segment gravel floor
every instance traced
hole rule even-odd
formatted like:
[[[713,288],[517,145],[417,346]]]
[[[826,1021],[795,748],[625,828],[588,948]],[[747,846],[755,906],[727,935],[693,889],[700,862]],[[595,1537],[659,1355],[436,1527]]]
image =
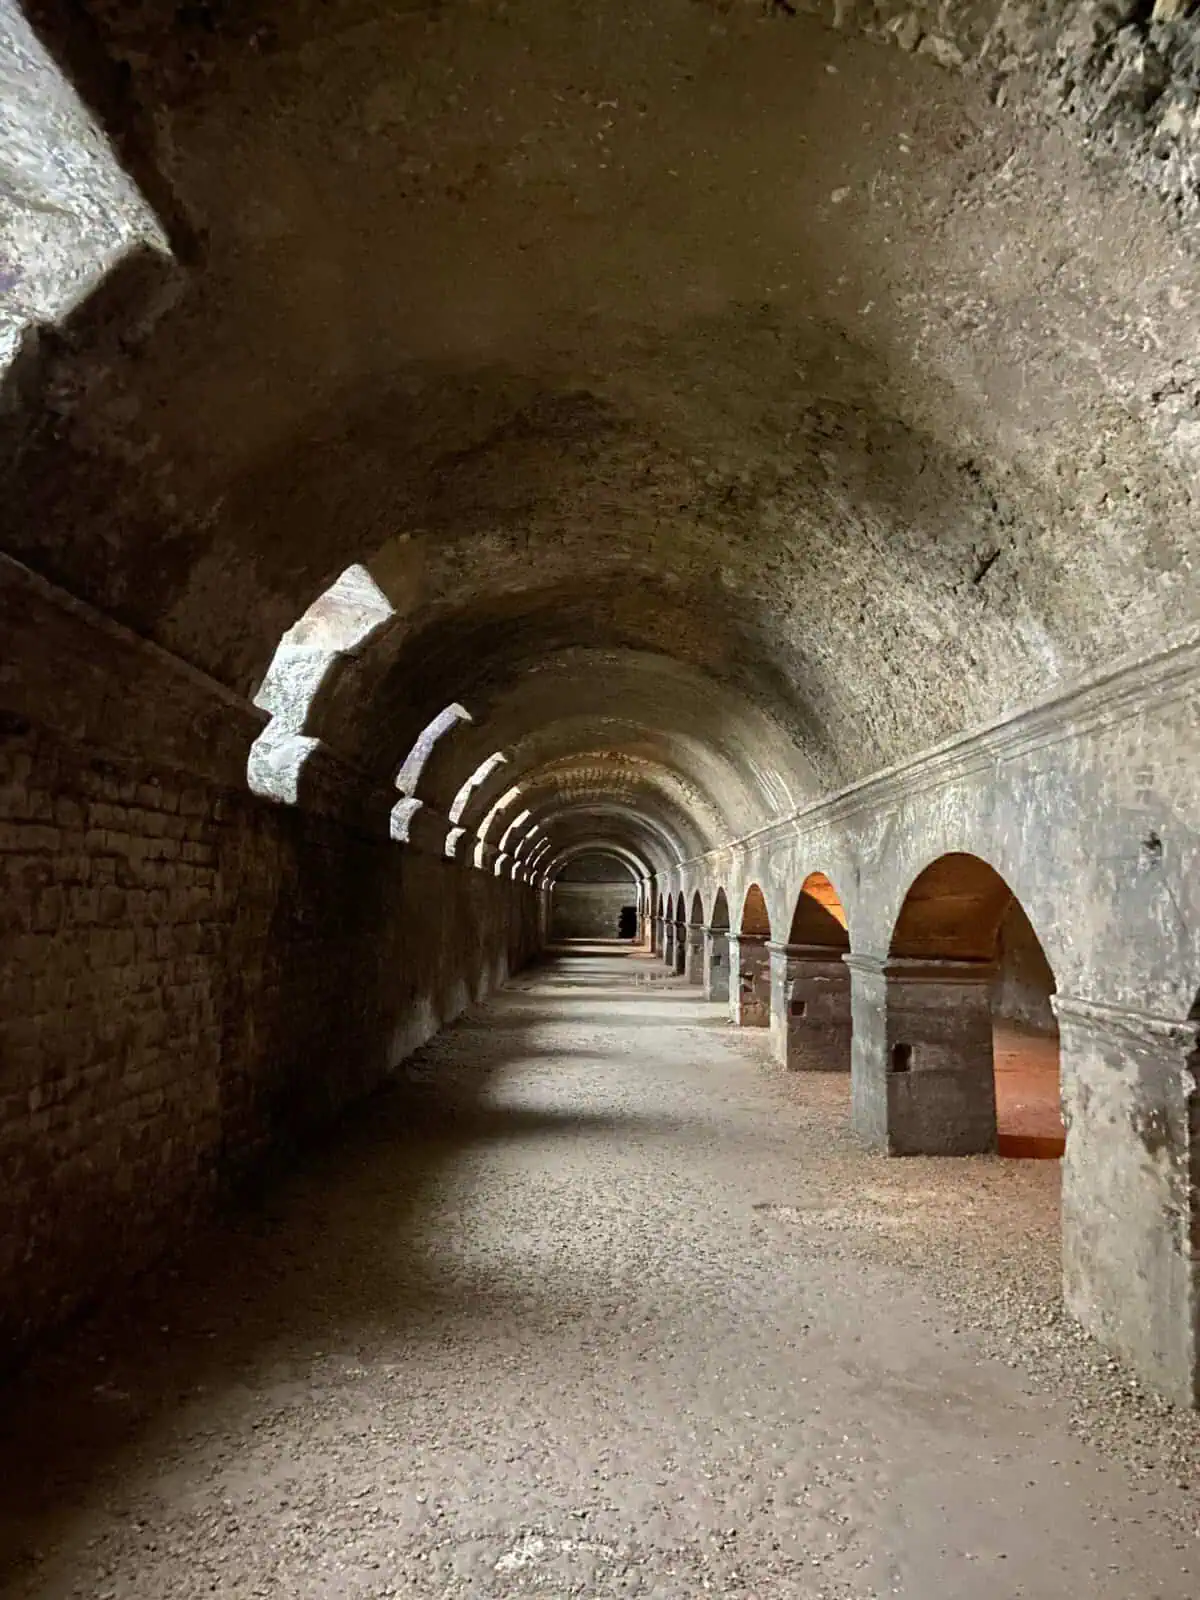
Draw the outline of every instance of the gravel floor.
[[[931,1597],[1190,1597],[1200,1592],[1197,1496],[1200,1420],[1148,1397],[1062,1317],[1058,1296],[1057,1164],[1049,1162],[882,1160],[863,1155],[846,1135],[847,1084],[775,1071],[760,1038],[725,1027],[723,1014],[644,957],[580,950],[525,977],[431,1046],[319,1161],[188,1254],[187,1263],[40,1361],[6,1397],[0,1542],[6,1596],[175,1597],[592,1596]]]

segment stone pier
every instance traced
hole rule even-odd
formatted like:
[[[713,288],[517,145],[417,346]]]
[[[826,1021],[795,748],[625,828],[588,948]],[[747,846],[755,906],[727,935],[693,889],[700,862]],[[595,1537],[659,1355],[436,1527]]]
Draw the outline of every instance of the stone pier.
[[[739,1026],[767,1028],[770,1022],[770,968],[768,942],[765,935],[741,935],[729,938],[731,979],[730,990],[730,1019]]]
[[[778,1060],[789,1070],[850,1071],[852,1033],[850,972],[839,952],[824,946],[788,945],[768,944],[770,968],[770,1024],[773,1050]]]
[[[992,965],[983,962],[876,957],[856,954],[845,958],[852,975],[852,1118],[855,1131],[867,1144],[890,1154],[965,1155],[995,1152],[997,1138],[991,1004]]]
[[[704,927],[703,932],[703,968],[702,979],[706,999],[719,1002],[728,1001],[730,992],[730,944],[728,928]]]

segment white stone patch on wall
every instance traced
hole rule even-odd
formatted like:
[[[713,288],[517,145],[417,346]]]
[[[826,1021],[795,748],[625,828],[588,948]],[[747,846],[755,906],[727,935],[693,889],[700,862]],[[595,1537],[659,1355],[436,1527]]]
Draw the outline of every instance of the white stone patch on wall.
[[[416,814],[422,807],[422,801],[410,798],[404,798],[393,807],[390,816],[390,835],[393,840],[404,843],[409,841],[412,822]]]
[[[29,327],[62,321],[125,256],[142,246],[168,255],[167,240],[158,219],[118,161],[108,141],[23,14],[16,0],[0,0],[0,105],[4,106],[0,147],[0,374],[11,364]]]
[[[441,711],[421,732],[405,759],[397,776],[396,787],[406,795],[414,794],[426,764],[438,740],[461,722],[471,722],[472,718],[467,710],[458,703],[453,703]]]
[[[461,822],[472,796],[498,766],[507,763],[509,757],[502,751],[496,751],[484,760],[464,783],[457,793],[449,811],[449,820],[456,825]]]
[[[297,804],[301,771],[321,740],[303,731],[313,704],[334,662],[361,649],[394,614],[391,604],[364,567],[356,564],[346,569],[282,637],[253,703],[271,714],[271,721],[251,746],[247,766],[247,780],[252,793],[287,804]]]

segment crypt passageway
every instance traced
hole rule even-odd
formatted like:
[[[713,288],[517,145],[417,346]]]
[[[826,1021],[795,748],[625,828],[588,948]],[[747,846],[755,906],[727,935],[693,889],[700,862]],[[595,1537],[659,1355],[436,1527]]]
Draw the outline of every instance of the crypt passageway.
[[[972,1293],[1005,1299],[1022,1339],[1001,1349],[1054,1406],[1074,1403],[1034,1324],[1108,1381],[1112,1438],[1190,1483],[1200,1387],[1200,546],[1200,7],[1191,0],[589,0],[0,1],[0,1347],[22,1414],[35,1414],[39,1366],[141,1295],[290,1172],[335,1173],[364,1116],[414,1156],[403,1110],[470,1078],[478,1140],[435,1129],[395,1222],[363,1221],[384,1254],[420,1237],[475,1178],[499,1230],[553,1278],[555,1235],[536,1226],[542,1152],[591,1195],[626,1159],[667,1162],[662,1221],[597,1222],[575,1281],[546,1292],[573,1319],[593,1295],[653,1366],[679,1300],[643,1322],[620,1290],[628,1251],[671,1283],[759,1232],[740,1336],[718,1318],[710,1361],[751,1393],[761,1333],[763,1398],[793,1384],[887,1387],[843,1348],[821,1376],[782,1333],[811,1249],[846,1337],[883,1339],[867,1301],[907,1306],[893,1332],[973,1361],[937,1299],[937,1248],[952,1290],[965,1253],[904,1194],[975,1216]],[[628,1526],[691,1574],[705,1535],[667,1524],[684,1438],[668,1432]],[[483,1348],[458,1265],[419,1313]],[[367,1295],[374,1378],[417,1357]],[[464,1436],[434,1432],[420,1460],[434,1502]],[[350,1375],[360,1321],[351,1305],[318,1337]],[[261,1379],[268,1340],[213,1351],[223,1391],[239,1360]],[[550,1570],[518,1543],[494,1581],[535,1587]],[[532,1497],[520,1535],[555,1550],[568,1534]],[[930,1363],[892,1391],[931,1429]],[[544,1059],[525,1035],[604,1013]],[[552,943],[604,940],[604,954],[536,967]],[[602,1108],[610,1071],[640,1108],[629,1125]],[[829,1580],[830,1596],[888,1591],[883,1572]],[[733,1169],[771,1179],[760,1214]],[[1014,1266],[1022,1239],[1056,1287]],[[520,1417],[503,1411],[495,1448],[512,1446]],[[529,1129],[544,1086],[554,1127]]]

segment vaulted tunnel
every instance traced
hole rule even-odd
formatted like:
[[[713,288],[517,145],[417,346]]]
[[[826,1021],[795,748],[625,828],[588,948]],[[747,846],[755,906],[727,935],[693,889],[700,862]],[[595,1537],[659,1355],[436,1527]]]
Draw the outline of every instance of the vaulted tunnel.
[[[1192,3],[658,0],[149,5],[0,0],[0,93],[13,135],[0,151],[0,864],[0,1104],[5,1203],[0,1330],[15,1364],[84,1308],[109,1301],[253,1175],[302,1152],[372,1094],[404,1092],[444,1029],[488,1004],[552,946],[600,986],[666,1005],[778,1073],[771,1081],[876,1153],[919,1157],[1060,1154],[1062,1163],[996,1180],[1061,1191],[1063,1309],[1143,1381],[1189,1406],[1200,1398],[1196,1024],[1200,914],[1200,751],[1196,731],[1200,461],[1200,13]],[[472,1082],[481,1105],[508,1068],[499,1058]]]

